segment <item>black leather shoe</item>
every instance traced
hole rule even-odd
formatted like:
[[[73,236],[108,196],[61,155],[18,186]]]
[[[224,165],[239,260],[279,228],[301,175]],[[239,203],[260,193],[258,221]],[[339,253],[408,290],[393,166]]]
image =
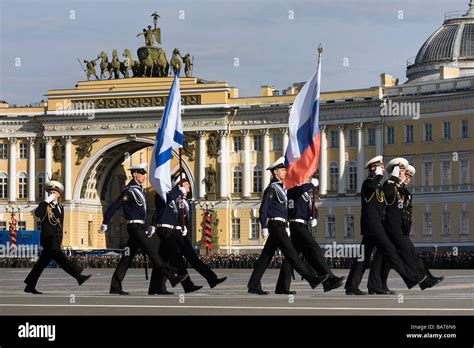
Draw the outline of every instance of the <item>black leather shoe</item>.
[[[426,290],[424,289],[430,288],[440,283],[444,280],[444,277],[439,277],[441,278],[435,277],[431,277],[433,278],[428,278],[426,279],[422,282],[419,285],[421,289],[422,290]]]
[[[270,293],[267,291],[265,291],[261,289],[253,289],[249,288],[248,291],[248,293],[260,295],[267,295]]]
[[[223,277],[221,278],[217,278],[214,280],[209,282],[210,288],[214,288],[215,287],[219,284],[223,282],[227,279],[227,277]]]
[[[91,277],[91,275],[80,275],[78,279],[77,280],[78,284],[81,285]]]
[[[288,291],[290,290],[286,291],[287,290],[283,291],[277,290],[276,289],[275,294],[281,294],[292,295],[296,294],[296,291]]]
[[[388,294],[392,295],[397,294],[397,292],[389,289],[387,288],[385,289],[384,289],[387,293]]]
[[[324,293],[340,287],[343,285],[344,277],[329,277],[323,284]]]
[[[346,289],[346,295],[367,295],[367,293],[362,291],[359,289],[350,290]]]
[[[27,285],[24,290],[24,292],[34,294],[41,294],[43,293],[39,291],[34,288],[34,287]]]
[[[173,287],[174,287],[180,283],[184,280],[190,275],[186,274],[184,275],[178,275],[170,277],[169,280],[172,286]]]
[[[329,278],[329,274],[325,274],[327,275],[317,276],[316,276],[310,279],[309,282],[310,285],[312,289],[316,288],[316,286],[323,282],[324,282]]]
[[[429,278],[427,277],[429,276],[424,275],[426,276],[423,276],[413,283],[409,284],[407,284],[408,289],[410,289],[417,285],[418,285],[422,283]]]
[[[184,289],[185,291],[185,293],[191,293],[199,290],[204,286],[198,286],[193,284],[191,287],[188,287]]]
[[[172,292],[166,291],[168,290],[165,290],[161,291],[153,292],[149,291],[148,294],[149,295],[171,295],[175,294]]]
[[[380,295],[388,295],[389,293],[389,291],[388,290],[373,288],[369,288],[368,291],[369,295],[375,295],[373,294]]]
[[[121,289],[110,289],[109,293],[112,294],[125,295],[129,295],[129,292],[124,291]]]

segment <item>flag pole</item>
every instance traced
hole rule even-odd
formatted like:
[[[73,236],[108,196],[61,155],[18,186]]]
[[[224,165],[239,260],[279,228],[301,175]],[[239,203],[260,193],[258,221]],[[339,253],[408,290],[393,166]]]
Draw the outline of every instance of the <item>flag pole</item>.
[[[180,147],[179,150],[179,167],[180,183],[180,187],[182,187],[183,183],[183,177],[182,154],[182,147]],[[185,215],[184,217],[185,212],[184,205],[184,200],[185,196],[182,192],[181,194],[181,210],[182,216],[181,223],[182,231],[184,231],[185,225]]]
[[[312,217],[313,219],[317,219],[317,213],[315,205],[317,192],[317,188],[315,187],[313,187],[312,198],[313,198],[312,203]],[[323,49],[322,44],[319,44],[318,49],[318,60],[317,67],[319,71],[321,58],[322,57]],[[313,175],[314,178],[316,178],[316,170]],[[318,70],[318,74],[320,73]],[[320,88],[320,86],[317,87]]]

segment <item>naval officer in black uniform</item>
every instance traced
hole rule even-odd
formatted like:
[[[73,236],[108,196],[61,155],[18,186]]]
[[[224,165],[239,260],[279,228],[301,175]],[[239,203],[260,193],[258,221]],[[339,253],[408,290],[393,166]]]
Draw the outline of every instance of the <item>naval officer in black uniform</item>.
[[[442,281],[445,277],[434,277],[430,272],[422,260],[418,256],[414,245],[409,236],[410,235],[412,220],[412,196],[407,187],[415,173],[415,168],[406,162],[397,169],[397,165],[403,162],[401,158],[396,158],[388,163],[387,170],[392,171],[392,177],[384,183],[384,192],[386,200],[386,215],[384,221],[386,228],[386,233],[398,252],[407,263],[420,274],[427,276],[427,279],[419,284],[422,290],[432,287]],[[391,268],[389,263],[384,256],[377,252],[375,255],[368,282],[369,293],[374,294],[393,294],[394,291],[389,290],[387,284],[388,274]]]
[[[261,279],[271,260],[274,255],[277,248],[279,248],[292,267],[307,280],[311,287],[314,288],[319,284],[328,278],[328,274],[318,276],[299,258],[298,253],[291,242],[290,235],[290,230],[288,224],[288,210],[287,193],[282,181],[286,178],[286,169],[284,157],[280,157],[277,161],[268,168],[272,173],[272,178],[270,183],[263,193],[263,197],[259,212],[259,220],[262,227],[262,236],[267,239],[261,254],[255,265],[253,272],[248,283],[248,292],[261,295],[266,295],[269,293],[261,288]]]
[[[390,240],[385,232],[383,221],[385,204],[384,186],[382,188],[382,182],[384,171],[383,156],[376,156],[366,163],[365,168],[369,170],[369,175],[363,183],[361,191],[361,233],[363,236],[361,243],[364,249],[364,259],[353,263],[346,282],[345,287],[347,295],[366,295],[366,292],[362,292],[359,288],[366,267],[369,263],[374,247],[385,256],[390,264],[403,278],[408,288],[411,288],[427,278],[420,274],[403,260]]]
[[[65,271],[77,280],[78,284],[81,285],[92,275],[81,275],[82,270],[68,260],[61,249],[61,245],[63,237],[64,207],[59,201],[60,196],[64,191],[64,187],[59,181],[48,181],[46,184],[47,198],[39,204],[35,211],[35,216],[41,220],[41,230],[40,241],[42,249],[40,257],[25,280],[26,286],[24,292],[35,294],[42,294],[36,288],[36,284],[44,269],[53,260]]]
[[[319,275],[328,275],[328,279],[323,282],[324,293],[344,285],[343,284],[344,277],[338,277],[332,272],[324,258],[321,248],[312,235],[308,223],[314,228],[317,223],[317,218],[312,216],[313,212],[313,200],[309,191],[318,186],[318,179],[312,178],[310,183],[306,183],[289,189],[287,193],[288,199],[288,215],[290,226],[290,237],[293,244],[298,253],[302,253],[305,260]],[[292,272],[292,268],[286,257],[282,264],[275,292],[278,294],[293,294],[296,292],[290,290]]]
[[[114,214],[121,206],[126,220],[127,220],[127,231],[129,235],[125,252],[122,256],[112,277],[110,288],[110,294],[129,295],[122,288],[122,282],[128,269],[132,262],[134,257],[139,249],[150,258],[153,264],[153,272],[162,272],[170,281],[173,286],[176,286],[184,277],[175,275],[176,269],[163,262],[157,251],[153,247],[148,239],[146,232],[146,227],[147,205],[145,193],[142,185],[146,178],[146,164],[140,164],[129,168],[134,179],[129,182],[120,195],[109,207],[105,212],[100,231],[104,233]]]

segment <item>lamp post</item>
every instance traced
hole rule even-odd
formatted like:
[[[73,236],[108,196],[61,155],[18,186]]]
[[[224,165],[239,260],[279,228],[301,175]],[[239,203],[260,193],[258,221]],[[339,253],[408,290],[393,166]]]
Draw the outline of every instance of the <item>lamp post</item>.
[[[17,213],[19,215],[21,211],[21,208],[16,206],[6,206],[5,209],[6,213],[10,214],[9,229],[9,239],[11,247],[17,248],[17,221],[16,217]]]

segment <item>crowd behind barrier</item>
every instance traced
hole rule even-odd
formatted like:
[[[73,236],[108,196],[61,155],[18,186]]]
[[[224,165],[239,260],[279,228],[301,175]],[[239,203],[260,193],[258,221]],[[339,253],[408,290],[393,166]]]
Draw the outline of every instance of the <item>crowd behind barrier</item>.
[[[432,269],[474,269],[474,251],[460,251],[456,257],[450,252],[437,253],[435,258],[435,254],[431,252],[424,252],[419,255],[424,261],[427,266]],[[212,254],[214,255],[200,256],[202,260],[212,268],[217,269],[252,269],[260,254]],[[115,268],[120,258],[120,254],[114,255],[97,255],[78,254],[67,256],[73,261],[82,268]],[[31,268],[37,260],[35,258],[19,257],[0,257],[0,268]],[[353,261],[352,258],[333,257],[325,259],[332,269],[349,269]],[[131,268],[143,268],[145,265],[145,257],[140,254],[134,257]],[[268,268],[280,268],[283,259],[283,255],[275,254]],[[49,267],[56,267],[53,261]],[[151,263],[148,259],[148,267],[151,267]]]

